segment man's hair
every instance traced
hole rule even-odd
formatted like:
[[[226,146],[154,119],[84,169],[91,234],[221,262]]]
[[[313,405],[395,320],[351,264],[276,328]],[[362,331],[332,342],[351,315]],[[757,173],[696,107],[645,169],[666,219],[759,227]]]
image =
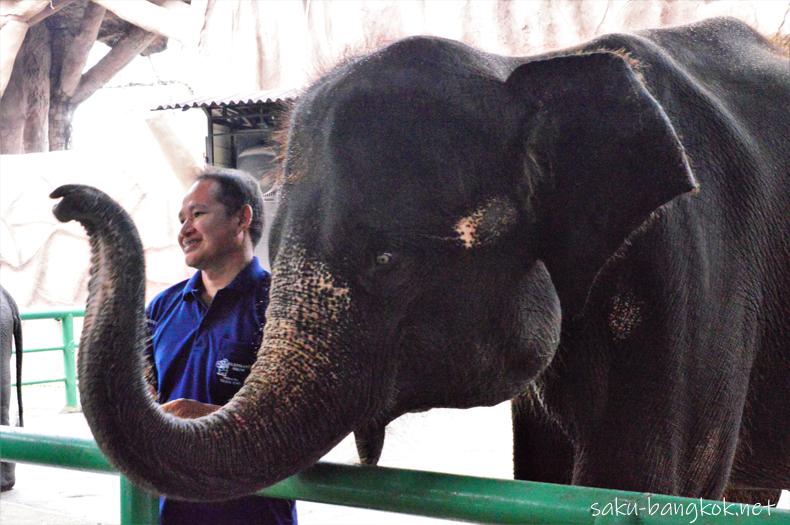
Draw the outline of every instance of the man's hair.
[[[252,209],[252,217],[249,230],[253,248],[257,245],[262,236],[264,224],[262,192],[258,183],[252,176],[241,170],[211,166],[207,166],[197,178],[197,182],[211,180],[216,182],[215,191],[215,197],[224,207],[228,215],[235,213],[245,205],[250,205]]]

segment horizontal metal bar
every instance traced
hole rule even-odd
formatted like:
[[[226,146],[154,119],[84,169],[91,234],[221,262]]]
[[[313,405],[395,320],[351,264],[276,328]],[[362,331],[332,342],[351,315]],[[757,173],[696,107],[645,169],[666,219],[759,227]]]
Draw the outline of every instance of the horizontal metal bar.
[[[469,477],[446,474],[367,466],[332,464],[323,462],[257,493],[264,496],[304,500],[474,522],[537,524],[588,524],[593,525],[623,523],[658,524],[721,524],[790,523],[790,512],[722,502],[583,487]],[[0,431],[0,457],[6,460],[101,472],[115,472],[91,440],[28,433],[18,429],[3,427]],[[621,513],[631,510],[638,515],[615,515],[616,505]],[[745,515],[747,508],[751,510],[750,515]]]
[[[23,381],[21,386],[29,386],[43,384],[56,383],[61,382],[65,382],[65,376],[64,378],[54,379],[41,380],[31,381]],[[12,383],[12,387],[16,387],[16,383]]]
[[[84,309],[67,309],[65,310],[46,311],[28,312],[24,312],[20,314],[20,318],[24,321],[29,320],[52,319],[61,319],[68,316],[79,317],[83,317],[85,313]]]
[[[43,352],[58,351],[64,351],[65,349],[63,345],[58,347],[35,348],[29,349],[26,348],[22,350],[24,354],[33,353]],[[15,353],[15,350],[12,350],[12,354]]]
[[[44,465],[86,471],[112,473],[117,472],[104,457],[93,440],[89,439],[67,437],[48,434],[31,433],[22,429],[7,427],[0,427],[0,457],[18,462]]]

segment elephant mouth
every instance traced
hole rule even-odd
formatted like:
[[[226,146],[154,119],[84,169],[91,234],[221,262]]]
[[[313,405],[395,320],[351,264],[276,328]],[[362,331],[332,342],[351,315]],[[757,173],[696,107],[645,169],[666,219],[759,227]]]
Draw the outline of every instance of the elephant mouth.
[[[380,458],[384,446],[386,424],[372,423],[364,426],[354,432],[356,446],[361,464],[372,465],[376,465]]]

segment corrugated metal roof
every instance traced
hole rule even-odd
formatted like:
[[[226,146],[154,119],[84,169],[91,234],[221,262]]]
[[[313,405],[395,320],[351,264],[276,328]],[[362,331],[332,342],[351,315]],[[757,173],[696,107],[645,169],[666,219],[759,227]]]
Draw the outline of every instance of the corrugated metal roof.
[[[283,102],[297,98],[299,92],[294,89],[284,89],[280,90],[267,90],[234,94],[229,96],[208,96],[198,97],[184,101],[165,104],[159,106],[153,109],[155,110],[199,108],[210,108],[234,105]]]

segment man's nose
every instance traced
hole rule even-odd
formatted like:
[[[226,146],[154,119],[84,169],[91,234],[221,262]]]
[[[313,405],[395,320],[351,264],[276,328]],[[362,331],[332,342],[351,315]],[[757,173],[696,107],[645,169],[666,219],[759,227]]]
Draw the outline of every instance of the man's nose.
[[[189,218],[182,223],[181,228],[179,232],[179,235],[183,237],[187,234],[192,231],[192,222]]]

